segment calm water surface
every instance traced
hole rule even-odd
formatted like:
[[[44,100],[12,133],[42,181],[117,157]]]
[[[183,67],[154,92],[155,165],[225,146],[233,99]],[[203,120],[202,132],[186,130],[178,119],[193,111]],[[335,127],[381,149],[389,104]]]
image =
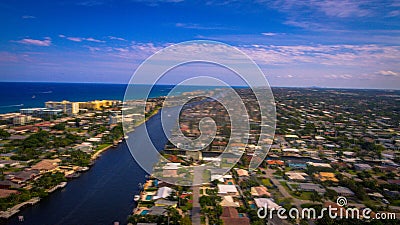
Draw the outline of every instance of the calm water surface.
[[[122,224],[126,224],[127,217],[135,206],[133,199],[134,195],[139,193],[138,184],[144,182],[146,174],[133,158],[126,144],[122,143],[118,147],[108,150],[100,157],[89,171],[83,174],[78,178],[70,181],[65,188],[54,192],[34,206],[23,209],[18,215],[24,215],[25,222],[19,222],[16,216],[12,217],[7,224],[14,225],[18,224],[47,225],[58,225],[65,224],[69,225],[88,224],[99,224],[106,225],[118,221]],[[151,118],[146,124],[155,147],[159,150],[163,148],[167,140],[160,123],[160,113]],[[145,153],[148,143],[143,143],[146,139],[144,130],[145,126],[141,125],[135,131],[130,134],[128,141],[135,141],[138,147]]]

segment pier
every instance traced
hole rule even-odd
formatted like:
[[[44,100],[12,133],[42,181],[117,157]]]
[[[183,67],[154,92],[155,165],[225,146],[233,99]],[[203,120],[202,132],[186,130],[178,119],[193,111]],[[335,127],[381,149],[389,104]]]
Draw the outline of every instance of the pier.
[[[5,211],[0,211],[0,218],[4,218],[8,219],[9,218],[20,211],[20,207],[21,208],[26,205],[33,205],[40,201],[40,199],[39,197],[35,197],[25,202],[18,204],[11,208]]]

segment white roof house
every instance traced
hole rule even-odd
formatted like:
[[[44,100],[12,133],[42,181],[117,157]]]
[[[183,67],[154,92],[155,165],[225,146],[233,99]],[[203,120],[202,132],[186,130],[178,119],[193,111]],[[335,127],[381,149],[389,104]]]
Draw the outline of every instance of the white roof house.
[[[295,172],[289,171],[291,172],[286,172],[285,174],[288,178],[290,180],[297,180],[302,181],[306,180],[307,174],[303,172]]]
[[[103,139],[99,138],[93,137],[86,140],[89,142],[99,142]]]
[[[262,208],[265,207],[269,209],[278,209],[282,207],[280,206],[273,201],[273,199],[269,198],[255,198],[254,200],[258,208]]]
[[[156,199],[164,198],[168,197],[172,192],[174,190],[168,187],[161,187],[163,188],[159,188],[157,192],[157,195],[153,196],[154,201]]]
[[[217,180],[221,182],[224,182],[224,179],[222,175],[214,174],[215,175],[211,175],[211,181]]]
[[[233,196],[223,196],[222,200],[220,204],[223,207],[238,207],[241,205],[237,202],[235,202],[233,198],[231,197]]]
[[[326,163],[319,163],[311,162],[307,162],[307,166],[308,165],[312,166],[317,167],[332,168],[330,164]]]
[[[281,150],[284,152],[289,152],[298,153],[301,151],[299,149],[291,148],[286,148]]]
[[[237,195],[238,193],[237,189],[235,185],[228,185],[222,184],[218,184],[218,194],[229,195]]]
[[[181,165],[181,163],[168,163],[162,168],[165,170],[177,170]]]

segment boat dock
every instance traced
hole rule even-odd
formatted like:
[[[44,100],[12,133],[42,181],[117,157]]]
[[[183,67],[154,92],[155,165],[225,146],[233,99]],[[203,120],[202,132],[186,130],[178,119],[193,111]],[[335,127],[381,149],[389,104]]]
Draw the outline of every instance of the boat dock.
[[[46,191],[49,193],[53,192],[58,189],[60,188],[64,188],[67,184],[67,182],[61,182],[61,183],[52,188]]]
[[[4,218],[8,219],[9,218],[20,211],[20,208],[26,205],[33,205],[40,201],[40,199],[39,197],[35,197],[25,202],[18,204],[11,208],[6,211],[0,211],[0,218]]]

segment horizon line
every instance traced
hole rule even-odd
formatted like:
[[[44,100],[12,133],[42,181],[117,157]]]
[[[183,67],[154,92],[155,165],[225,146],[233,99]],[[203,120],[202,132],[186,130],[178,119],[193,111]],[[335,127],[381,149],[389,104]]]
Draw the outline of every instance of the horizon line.
[[[274,88],[291,88],[312,89],[332,89],[363,90],[391,90],[400,91],[400,87],[399,89],[391,88],[378,88],[370,87],[366,88],[360,87],[338,87],[316,86],[280,86],[272,85],[269,87]],[[66,82],[52,81],[0,81],[0,83],[42,83],[63,84],[94,84],[115,85],[129,85],[129,83],[123,83],[101,82],[70,82],[64,81]],[[155,85],[162,86],[172,86],[177,84],[157,84]],[[213,87],[213,85],[182,85],[185,86],[208,86]],[[246,87],[248,86],[234,85],[231,87]],[[134,84],[137,85],[153,85],[151,84]],[[217,87],[219,86],[214,86]]]

